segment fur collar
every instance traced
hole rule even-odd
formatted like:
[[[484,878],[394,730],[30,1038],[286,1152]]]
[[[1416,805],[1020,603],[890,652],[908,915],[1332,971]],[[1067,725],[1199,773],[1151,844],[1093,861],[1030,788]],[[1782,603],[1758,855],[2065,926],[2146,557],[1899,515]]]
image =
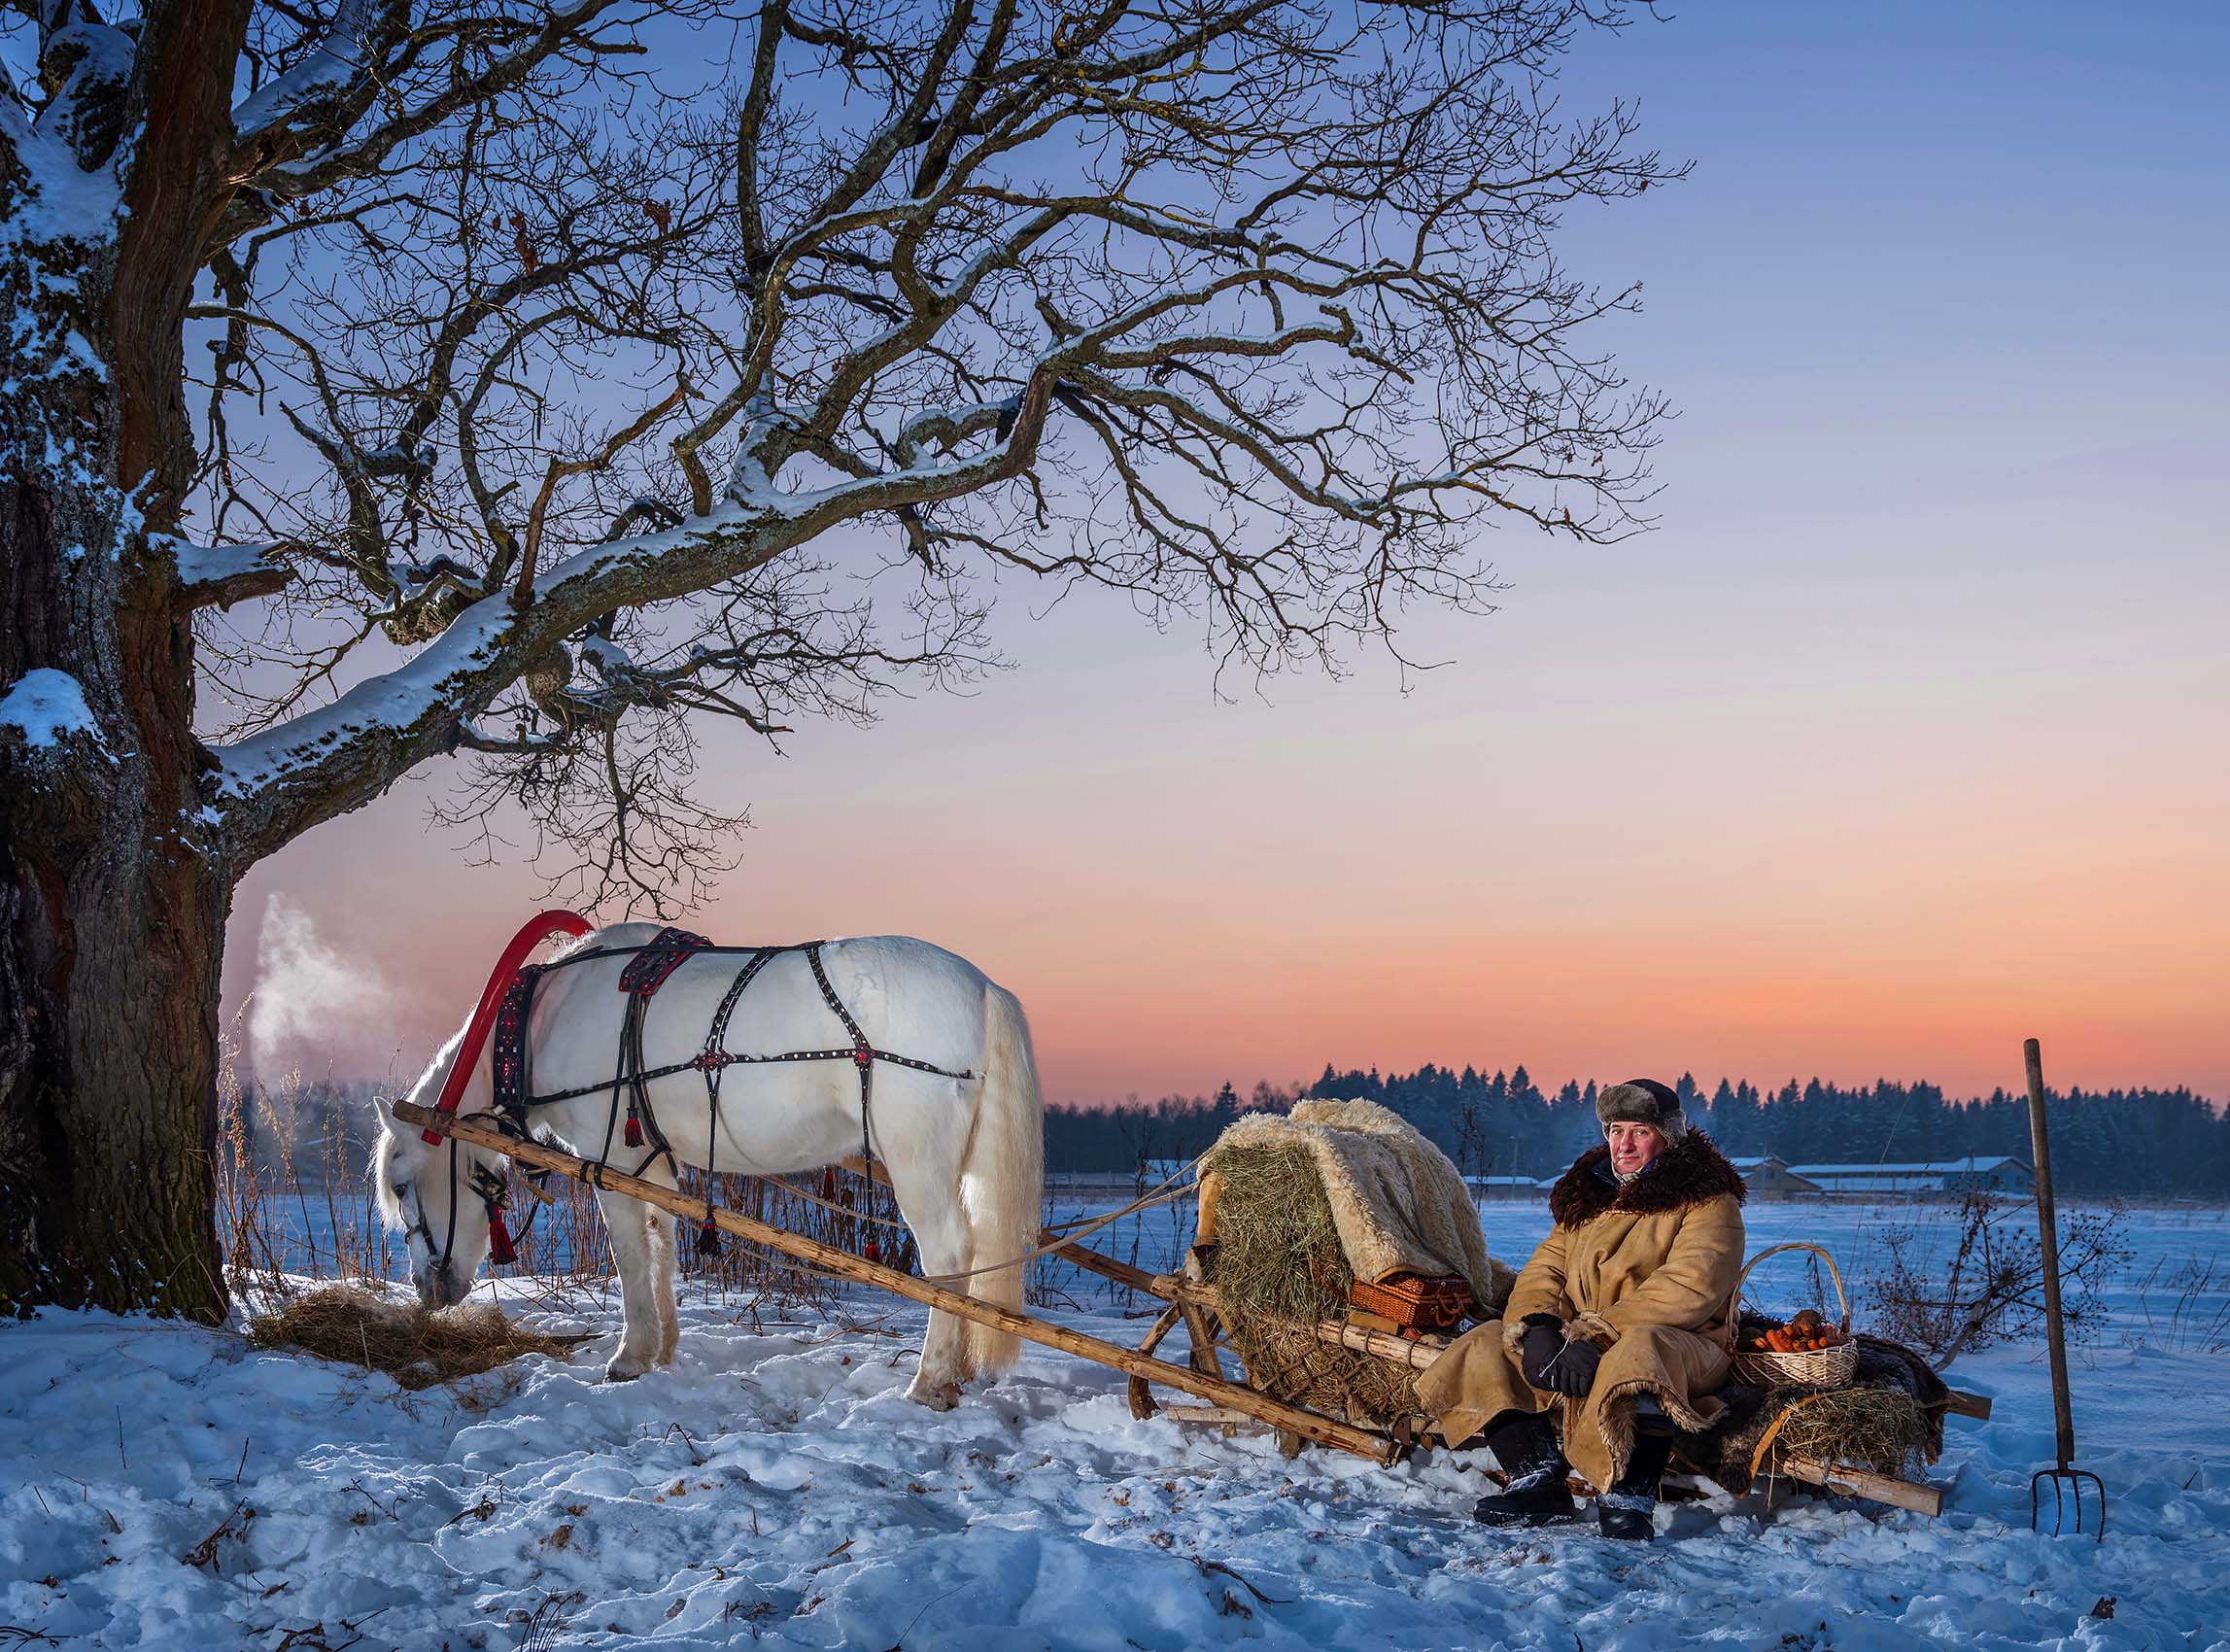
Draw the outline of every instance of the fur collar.
[[[1729,1193],[1741,1203],[1747,1190],[1739,1174],[1702,1131],[1691,1128],[1681,1143],[1667,1149],[1662,1158],[1634,1182],[1621,1186],[1610,1170],[1608,1146],[1597,1146],[1585,1153],[1556,1185],[1550,1195],[1551,1214],[1558,1224],[1573,1228],[1608,1212],[1650,1214],[1672,1212]]]

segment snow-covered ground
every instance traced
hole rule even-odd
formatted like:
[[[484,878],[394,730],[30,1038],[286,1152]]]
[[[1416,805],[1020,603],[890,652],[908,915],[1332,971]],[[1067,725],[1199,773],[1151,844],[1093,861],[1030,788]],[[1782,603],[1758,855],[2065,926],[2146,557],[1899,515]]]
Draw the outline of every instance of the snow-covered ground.
[[[234,1334],[106,1316],[52,1314],[0,1330],[0,1641],[124,1647],[462,1647],[793,1644],[876,1648],[1187,1647],[1252,1640],[1309,1647],[1666,1647],[1692,1642],[1787,1652],[1934,1646],[2230,1648],[2230,1433],[2216,1397],[2230,1383],[2230,1353],[2165,1346],[2116,1300],[2116,1326],[2075,1359],[2079,1462],[2103,1475],[2112,1497],[2106,1543],[2028,1531],[2028,1475],[2053,1452],[2047,1382],[2036,1348],[2008,1347],[1959,1363],[1957,1381],[1997,1397],[1991,1423],[1952,1422],[1940,1520],[1838,1500],[1722,1498],[1663,1509],[1654,1545],[1611,1545],[1585,1527],[1543,1537],[1487,1533],[1467,1517],[1485,1483],[1463,1458],[1442,1454],[1387,1471],[1321,1450],[1286,1463],[1269,1443],[1132,1421],[1115,1373],[1041,1350],[943,1417],[903,1399],[921,1323],[911,1310],[826,1325],[755,1324],[743,1304],[688,1299],[678,1364],[628,1386],[598,1381],[616,1310],[591,1291],[539,1324],[604,1332],[566,1363],[535,1359],[452,1388],[406,1394],[386,1378],[248,1347]],[[2214,1254],[2226,1228],[2214,1216],[2137,1218],[2140,1256]],[[1767,1206],[1752,1211],[1753,1244],[1863,1218]],[[1496,1248],[1519,1255],[1541,1224],[1537,1211],[1488,1209]],[[1056,1316],[1115,1340],[1135,1341],[1142,1325],[1111,1307]]]

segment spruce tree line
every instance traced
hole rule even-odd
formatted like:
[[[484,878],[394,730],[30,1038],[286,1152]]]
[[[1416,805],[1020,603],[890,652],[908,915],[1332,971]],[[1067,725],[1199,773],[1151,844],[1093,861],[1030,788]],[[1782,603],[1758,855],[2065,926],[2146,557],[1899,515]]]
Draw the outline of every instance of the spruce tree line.
[[[1047,1169],[1056,1172],[1134,1172],[1149,1159],[1188,1159],[1246,1111],[1288,1111],[1296,1096],[1367,1098],[1386,1105],[1417,1125],[1468,1175],[1554,1176],[1599,1137],[1594,1112],[1597,1082],[1568,1082],[1552,1094],[1536,1084],[1524,1066],[1489,1075],[1427,1064],[1409,1074],[1326,1068],[1314,1084],[1277,1086],[1263,1081],[1245,1098],[1228,1082],[1212,1097],[1177,1097],[1107,1107],[1053,1105],[1046,1109]],[[2007,1154],[2031,1157],[2027,1099],[1999,1087],[1986,1097],[1952,1098],[1935,1084],[1879,1082],[1860,1088],[1792,1079],[1775,1091],[1723,1078],[1707,1094],[1691,1074],[1675,1084],[1691,1122],[1706,1129],[1730,1156],[1774,1155],[1789,1163],[1885,1164]],[[2049,1092],[2056,1185],[2068,1195],[2230,1200],[2230,1115],[2186,1087],[2088,1090]]]

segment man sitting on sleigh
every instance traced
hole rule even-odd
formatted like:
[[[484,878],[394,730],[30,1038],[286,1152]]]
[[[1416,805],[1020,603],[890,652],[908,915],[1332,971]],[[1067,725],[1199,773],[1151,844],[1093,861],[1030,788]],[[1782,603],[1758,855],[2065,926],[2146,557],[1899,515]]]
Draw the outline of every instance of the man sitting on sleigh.
[[[1688,1128],[1673,1091],[1655,1081],[1635,1080],[1605,1088],[1595,1102],[1606,1144],[1584,1153],[1549,1195],[1554,1227],[1518,1277],[1501,1320],[1474,1327],[1419,1377],[1418,1394],[1442,1439],[1454,1446],[1481,1434],[1510,1477],[1506,1491],[1478,1504],[1477,1519],[1500,1527],[1538,1527],[1580,1518],[1565,1480],[1573,1466],[1598,1489],[1597,1517],[1605,1535],[1647,1540],[1673,1432],[1706,1429],[1724,1410],[1712,1394],[1730,1375],[1744,1236],[1741,1177],[1704,1134]]]

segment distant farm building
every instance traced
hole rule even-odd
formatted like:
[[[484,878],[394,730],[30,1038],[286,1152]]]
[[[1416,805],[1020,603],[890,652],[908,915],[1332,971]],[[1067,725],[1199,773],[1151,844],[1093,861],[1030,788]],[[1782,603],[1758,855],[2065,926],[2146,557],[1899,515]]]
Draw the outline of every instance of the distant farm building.
[[[1974,1189],[2024,1196],[2034,1192],[2034,1170],[2028,1163],[2013,1155],[1971,1156],[1945,1161],[1868,1164],[1807,1164],[1786,1167],[1790,1175],[1809,1183],[1829,1195],[1959,1195]]]
[[[1818,1196],[1826,1190],[1820,1184],[1793,1168],[1776,1155],[1735,1157],[1729,1160],[1741,1176],[1750,1195],[1769,1200],[1801,1196]]]

